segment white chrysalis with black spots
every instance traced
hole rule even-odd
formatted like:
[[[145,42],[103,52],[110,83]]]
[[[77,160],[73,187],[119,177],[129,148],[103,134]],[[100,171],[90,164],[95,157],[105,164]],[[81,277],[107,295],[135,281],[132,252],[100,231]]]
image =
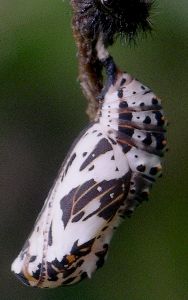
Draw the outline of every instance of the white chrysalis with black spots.
[[[109,244],[114,230],[124,216],[130,215],[136,206],[148,197],[150,187],[161,174],[161,159],[166,143],[164,135],[165,129],[165,122],[160,101],[150,89],[129,75],[116,70],[114,78],[105,88],[96,121],[83,131],[71,149],[49,194],[42,210],[35,224],[34,229],[26,242],[21,252],[12,265],[12,269],[25,284],[42,288],[73,284],[87,277],[91,277],[92,273],[103,265],[107,254]]]

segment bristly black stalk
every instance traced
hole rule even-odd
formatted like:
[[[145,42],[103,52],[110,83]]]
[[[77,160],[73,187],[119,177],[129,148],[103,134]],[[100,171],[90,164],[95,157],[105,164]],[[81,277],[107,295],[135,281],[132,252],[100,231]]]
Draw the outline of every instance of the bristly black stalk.
[[[112,44],[117,36],[125,37],[128,41],[134,40],[137,35],[140,31],[147,32],[145,31],[151,30],[151,25],[149,19],[151,8],[154,0],[83,0],[77,1],[78,10],[77,12],[80,16],[80,20],[84,21],[79,23],[81,27],[80,29],[84,36],[87,36],[94,41],[98,38],[99,34],[102,34],[103,38],[104,45],[108,46]]]

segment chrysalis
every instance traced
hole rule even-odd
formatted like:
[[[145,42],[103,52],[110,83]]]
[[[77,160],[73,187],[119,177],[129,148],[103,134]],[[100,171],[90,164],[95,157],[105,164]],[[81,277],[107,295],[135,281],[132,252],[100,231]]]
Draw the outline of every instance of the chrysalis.
[[[73,145],[46,200],[43,208],[28,239],[19,255],[12,265],[13,272],[27,285],[44,288],[73,284],[91,276],[94,271],[102,266],[106,258],[110,241],[114,231],[124,216],[129,216],[138,205],[148,197],[149,189],[161,173],[161,159],[166,145],[165,132],[165,122],[160,99],[146,86],[128,74],[120,71],[116,67],[112,58],[109,56],[102,60],[107,72],[107,82],[101,94],[99,108],[96,119],[82,132]],[[103,57],[102,51],[98,56]]]

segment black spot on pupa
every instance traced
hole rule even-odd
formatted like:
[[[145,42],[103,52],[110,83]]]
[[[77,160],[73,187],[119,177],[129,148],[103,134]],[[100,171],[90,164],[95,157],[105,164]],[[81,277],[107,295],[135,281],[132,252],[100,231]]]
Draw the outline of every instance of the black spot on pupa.
[[[141,85],[141,89],[145,90],[147,88],[145,86]]]
[[[143,141],[144,144],[149,146],[150,144],[151,146],[152,140],[151,135],[152,134],[148,133],[147,132],[146,137]]]
[[[153,175],[153,176],[157,174],[158,172],[158,168],[157,167],[153,167],[151,168],[149,173],[151,174],[149,175]]]
[[[82,155],[84,158],[87,154],[87,152],[84,152]]]
[[[121,88],[118,92],[118,97],[121,98],[123,97],[123,90]]]
[[[160,111],[159,111],[152,112],[155,114],[155,118],[157,121],[157,125],[159,126],[163,126],[165,122],[164,121],[162,113]]]
[[[119,108],[124,109],[128,107],[128,103],[126,101],[122,101],[121,103],[120,101]]]
[[[136,90],[135,92],[134,90],[132,94],[136,94]]]
[[[145,106],[144,102],[141,102],[140,105],[141,107]]]
[[[111,158],[111,160],[115,160],[114,154]]]
[[[125,84],[126,80],[126,78],[123,78],[120,83],[120,86],[123,86]]]
[[[92,133],[96,133],[97,131],[98,130],[93,130]]]
[[[144,172],[146,168],[144,165],[139,165],[138,167],[137,165],[137,170],[140,172]]]
[[[98,137],[103,135],[101,134],[103,133],[98,133],[97,135]]]
[[[143,123],[148,124],[152,123],[151,122],[151,119],[148,115],[143,122]]]
[[[156,99],[158,98],[152,98],[152,104],[154,105],[156,105],[160,102]]]
[[[30,263],[34,262],[36,260],[37,256],[31,256],[29,262]]]
[[[115,171],[119,171],[118,167],[116,167]]]
[[[88,171],[92,171],[94,169],[94,165],[92,165],[88,170]]]

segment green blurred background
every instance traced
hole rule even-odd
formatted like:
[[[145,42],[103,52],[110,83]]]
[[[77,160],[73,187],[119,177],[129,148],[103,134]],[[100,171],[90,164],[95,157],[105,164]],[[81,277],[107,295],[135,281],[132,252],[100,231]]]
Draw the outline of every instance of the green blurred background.
[[[0,298],[4,300],[56,299],[79,300],[106,299],[145,300],[188,300],[188,218],[187,177],[188,165],[187,161],[188,143],[187,125],[188,103],[188,87],[187,83],[188,73],[188,4],[187,0],[176,0],[157,1],[153,16],[155,27],[153,34],[145,39],[140,39],[136,46],[127,47],[117,43],[111,50],[119,66],[132,74],[151,87],[162,99],[170,124],[168,136],[170,151],[166,156],[164,176],[154,187],[149,201],[138,208],[132,218],[125,221],[114,236],[106,265],[93,276],[92,280],[86,280],[76,286],[47,290],[39,290],[22,286],[10,272],[11,263],[21,248],[30,230],[57,173],[59,167],[72,141],[88,121],[85,112],[86,104],[77,81],[77,69],[76,50],[71,31],[71,9],[68,1],[35,0],[31,1],[15,0],[0,0],[0,133],[0,153],[1,157],[0,168],[1,201],[0,210]]]

